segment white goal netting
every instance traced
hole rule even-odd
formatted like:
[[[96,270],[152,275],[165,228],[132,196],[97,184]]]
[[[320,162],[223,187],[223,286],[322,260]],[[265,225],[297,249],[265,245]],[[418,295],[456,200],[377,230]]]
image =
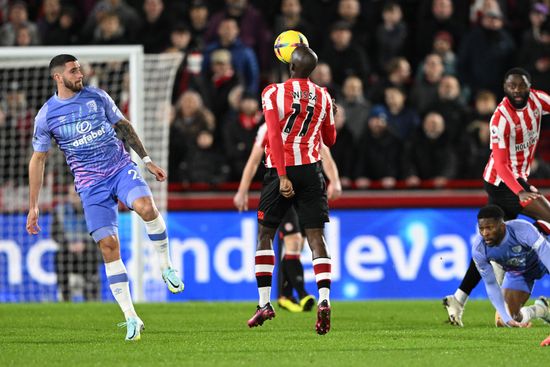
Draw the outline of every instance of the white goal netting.
[[[168,159],[170,104],[173,80],[182,56],[177,54],[144,55],[140,46],[111,47],[45,48],[4,48],[0,54],[0,302],[48,301],[63,300],[93,300],[110,299],[110,289],[102,289],[103,275],[101,255],[87,232],[79,199],[73,188],[73,178],[59,149],[53,144],[47,160],[44,183],[40,196],[40,225],[43,231],[37,236],[26,235],[25,226],[28,205],[28,178],[27,167],[32,151],[33,122],[37,111],[54,92],[54,84],[48,74],[48,65],[51,58],[57,54],[68,53],[76,56],[83,67],[86,83],[102,88],[111,95],[119,107],[135,126],[151,157],[162,167],[167,168]],[[122,251],[123,259],[130,259],[129,270],[133,283],[133,292],[136,299],[143,300],[143,275],[149,263],[144,260],[144,251],[148,252],[141,223],[127,218],[120,224],[119,233],[123,240]],[[144,172],[160,210],[166,211],[167,184],[158,182]]]

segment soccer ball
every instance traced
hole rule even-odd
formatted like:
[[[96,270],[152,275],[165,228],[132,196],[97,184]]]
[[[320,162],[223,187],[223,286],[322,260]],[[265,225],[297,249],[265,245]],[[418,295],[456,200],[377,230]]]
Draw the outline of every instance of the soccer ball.
[[[302,45],[309,46],[307,38],[301,33],[297,31],[292,30],[288,30],[281,33],[276,39],[274,45],[274,50],[275,54],[279,60],[283,62],[288,64],[291,60],[291,56],[296,47]]]

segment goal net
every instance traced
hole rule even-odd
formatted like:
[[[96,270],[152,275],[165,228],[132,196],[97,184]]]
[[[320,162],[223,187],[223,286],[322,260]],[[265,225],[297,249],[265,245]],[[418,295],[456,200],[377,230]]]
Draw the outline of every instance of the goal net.
[[[28,204],[28,162],[32,153],[32,139],[34,118],[38,110],[55,91],[55,86],[48,73],[48,65],[51,57],[62,53],[76,55],[85,75],[85,84],[102,88],[110,94],[124,114],[130,119],[155,162],[166,169],[168,161],[168,138],[172,87],[176,71],[183,57],[179,53],[144,55],[141,46],[107,46],[103,47],[70,47],[2,48],[0,55],[0,302],[52,301],[61,300],[108,300],[112,297],[106,284],[100,252],[87,232],[79,198],[73,187],[73,180],[63,155],[53,143],[48,156],[40,200],[40,234],[32,237],[26,233],[25,227]],[[146,276],[153,271],[156,258],[137,215],[126,212],[118,219],[122,255],[129,272],[134,300],[141,301],[149,299],[163,300],[159,279]],[[166,211],[167,184],[158,182],[141,167],[143,176],[149,183],[159,210]],[[140,162],[137,156],[133,155],[134,161]]]

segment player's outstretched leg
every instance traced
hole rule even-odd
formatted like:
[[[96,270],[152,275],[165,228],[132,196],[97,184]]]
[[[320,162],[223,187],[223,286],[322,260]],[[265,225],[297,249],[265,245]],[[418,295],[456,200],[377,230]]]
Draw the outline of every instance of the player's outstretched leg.
[[[261,326],[265,320],[270,320],[275,317],[275,313],[270,302],[272,277],[275,261],[275,254],[272,248],[272,241],[275,234],[276,228],[270,228],[259,224],[258,244],[255,259],[255,272],[257,283],[259,296],[259,300],[256,312],[247,322],[249,327]]]
[[[275,255],[273,250],[257,250],[255,258],[255,271],[257,282],[259,297],[259,302],[255,314],[249,319],[247,323],[249,327],[261,326],[265,320],[270,320],[275,317],[275,313],[271,305],[270,300],[271,287],[273,268],[274,270]]]
[[[319,292],[319,299],[317,313],[316,331],[320,335],[324,335],[330,331],[330,322],[331,310],[329,298],[331,278],[331,265],[330,258],[326,257],[318,258],[313,260],[313,265]]]
[[[157,253],[162,273],[162,277],[171,293],[181,293],[184,289],[184,285],[176,271],[172,266],[170,259],[168,239],[165,223],[160,213],[156,218],[150,221],[145,221],[147,231],[149,238],[153,244]]]
[[[549,336],[541,342],[540,346],[550,346],[550,336]]]

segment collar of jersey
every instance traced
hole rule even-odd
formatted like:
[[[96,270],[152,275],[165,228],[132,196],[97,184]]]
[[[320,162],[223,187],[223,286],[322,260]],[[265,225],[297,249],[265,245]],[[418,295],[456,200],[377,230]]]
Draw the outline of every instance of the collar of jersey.
[[[65,103],[70,102],[77,98],[82,92],[82,90],[80,91],[71,97],[67,99],[62,99],[58,96],[57,91],[54,95],[55,100],[58,102]]]

